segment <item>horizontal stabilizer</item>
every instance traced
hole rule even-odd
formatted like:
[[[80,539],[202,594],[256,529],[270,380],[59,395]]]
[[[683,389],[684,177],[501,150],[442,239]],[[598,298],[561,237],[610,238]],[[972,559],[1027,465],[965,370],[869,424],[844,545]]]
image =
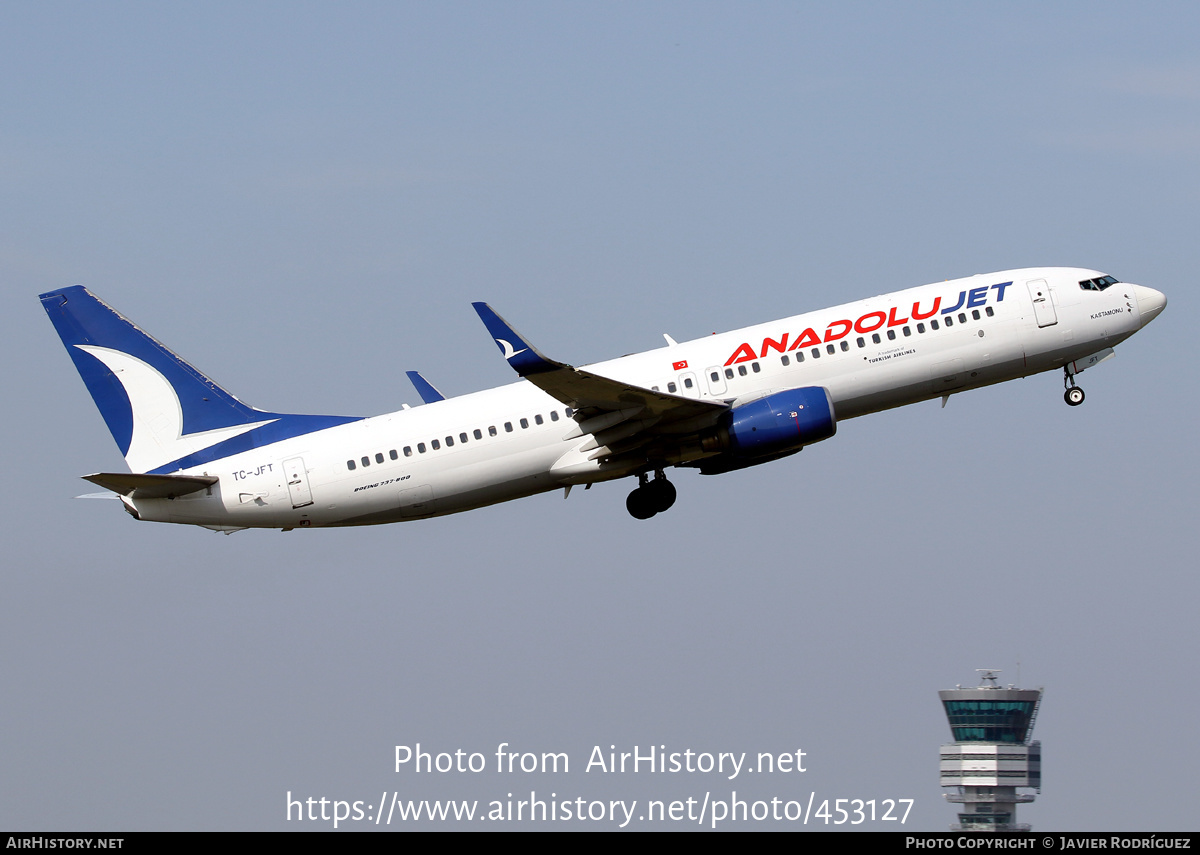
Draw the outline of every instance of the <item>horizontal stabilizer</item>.
[[[406,374],[425,404],[439,402],[445,400],[445,396],[431,384],[417,371],[407,371]]]
[[[201,475],[197,476],[140,474],[132,473],[97,473],[81,477],[88,481],[122,495],[137,499],[172,498],[192,493],[210,487],[218,482],[218,476]]]

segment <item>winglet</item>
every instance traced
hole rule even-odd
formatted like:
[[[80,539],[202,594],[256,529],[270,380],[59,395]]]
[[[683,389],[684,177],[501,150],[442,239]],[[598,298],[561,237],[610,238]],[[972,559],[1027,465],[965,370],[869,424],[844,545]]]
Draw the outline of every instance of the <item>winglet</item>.
[[[421,374],[417,371],[407,371],[406,374],[425,404],[429,404],[445,400],[445,396],[431,384],[423,378]]]
[[[473,306],[509,364],[523,377],[533,374],[556,370],[567,366],[547,358],[490,307],[486,302],[473,302]]]

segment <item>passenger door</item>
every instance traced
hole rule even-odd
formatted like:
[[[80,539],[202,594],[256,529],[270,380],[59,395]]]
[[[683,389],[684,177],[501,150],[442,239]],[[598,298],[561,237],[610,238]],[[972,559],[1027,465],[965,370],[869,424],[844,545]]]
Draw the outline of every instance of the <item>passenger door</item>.
[[[1035,317],[1040,329],[1057,323],[1057,317],[1047,282],[1043,279],[1026,281],[1027,286],[1033,305]]]
[[[303,458],[296,457],[284,461],[284,471],[293,508],[299,508],[313,504],[313,501]]]

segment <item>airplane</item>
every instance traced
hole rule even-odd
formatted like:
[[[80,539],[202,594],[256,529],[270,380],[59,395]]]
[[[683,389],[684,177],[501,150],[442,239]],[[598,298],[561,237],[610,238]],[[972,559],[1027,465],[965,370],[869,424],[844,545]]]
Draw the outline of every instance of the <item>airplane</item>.
[[[39,297],[131,470],[83,477],[117,496],[137,520],[192,524],[226,533],[246,529],[371,525],[447,515],[548,491],[632,477],[637,485],[627,497],[627,511],[639,521],[672,507],[678,491],[664,473],[670,467],[690,467],[710,476],[778,460],[835,435],[838,422],[925,400],[947,399],[964,391],[1049,371],[1062,370],[1066,404],[1077,407],[1085,398],[1074,377],[1113,356],[1113,348],[1157,317],[1167,305],[1165,294],[1088,268],[1026,268],[940,282],[685,342],[664,335],[666,347],[577,368],[549,358],[484,302],[472,305],[518,380],[512,384],[447,399],[417,372],[408,372],[425,405],[367,418],[266,412],[246,405],[78,284]]]

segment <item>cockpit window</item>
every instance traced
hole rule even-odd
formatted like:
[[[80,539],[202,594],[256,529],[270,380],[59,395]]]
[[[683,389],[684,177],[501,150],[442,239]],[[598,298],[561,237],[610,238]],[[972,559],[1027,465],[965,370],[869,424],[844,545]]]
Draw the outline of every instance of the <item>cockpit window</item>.
[[[1111,276],[1104,276],[1098,278],[1080,281],[1079,285],[1083,290],[1102,291],[1115,284],[1119,284],[1119,280]]]

